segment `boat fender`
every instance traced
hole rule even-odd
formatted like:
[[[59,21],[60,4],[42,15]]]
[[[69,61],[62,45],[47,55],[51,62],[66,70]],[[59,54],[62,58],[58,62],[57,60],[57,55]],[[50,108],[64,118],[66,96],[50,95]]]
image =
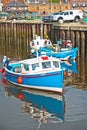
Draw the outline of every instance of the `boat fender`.
[[[5,72],[1,74],[3,75],[1,76],[5,76]]]
[[[23,81],[22,77],[20,75],[17,80],[17,81],[20,85]]]
[[[0,70],[1,74],[2,72],[2,67]]]
[[[4,67],[3,69],[2,67],[1,72],[4,73],[5,71]]]
[[[67,76],[67,73],[68,72],[64,71],[64,76]]]
[[[5,69],[3,67],[0,71],[2,74],[2,76],[5,76]]]

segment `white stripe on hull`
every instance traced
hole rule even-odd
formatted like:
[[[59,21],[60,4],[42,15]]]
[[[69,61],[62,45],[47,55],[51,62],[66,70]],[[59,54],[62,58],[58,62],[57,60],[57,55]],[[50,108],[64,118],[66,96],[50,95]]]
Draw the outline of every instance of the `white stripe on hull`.
[[[9,80],[8,81],[15,85],[20,86],[27,88],[37,89],[41,90],[45,90],[57,92],[61,92],[62,94],[63,90],[64,89],[60,88],[49,87],[37,86],[32,86],[21,84],[15,83]]]

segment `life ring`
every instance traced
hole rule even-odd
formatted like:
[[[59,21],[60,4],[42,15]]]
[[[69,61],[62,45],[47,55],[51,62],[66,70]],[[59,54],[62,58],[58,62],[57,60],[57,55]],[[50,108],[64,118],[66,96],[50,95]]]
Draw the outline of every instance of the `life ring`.
[[[72,45],[72,44],[71,40],[66,40],[65,43],[67,46],[68,44]]]

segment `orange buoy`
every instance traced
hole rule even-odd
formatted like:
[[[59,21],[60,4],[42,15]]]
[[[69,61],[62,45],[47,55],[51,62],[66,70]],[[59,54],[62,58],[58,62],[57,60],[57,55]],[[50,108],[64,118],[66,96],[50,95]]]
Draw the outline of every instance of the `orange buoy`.
[[[1,71],[3,74],[5,71],[5,69],[3,67]]]
[[[2,69],[0,69],[0,72],[2,72]]]
[[[23,80],[21,76],[19,76],[17,80],[18,83],[21,84]]]
[[[64,76],[67,76],[67,73],[68,72],[64,71]]]
[[[2,74],[2,76],[5,76],[5,69],[3,67],[0,71]]]
[[[4,73],[3,71],[2,76],[5,76],[5,72]]]

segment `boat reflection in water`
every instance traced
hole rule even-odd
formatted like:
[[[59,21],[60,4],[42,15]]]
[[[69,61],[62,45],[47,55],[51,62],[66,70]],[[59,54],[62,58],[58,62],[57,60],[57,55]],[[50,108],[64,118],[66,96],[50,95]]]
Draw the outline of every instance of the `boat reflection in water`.
[[[31,116],[33,118],[37,120],[38,120],[40,126],[43,121],[43,123],[54,122],[64,122],[65,105],[64,96],[65,95],[58,95],[58,93],[56,93],[41,91],[26,89],[21,89],[17,87],[11,87],[13,86],[6,88],[6,92],[9,96],[13,96],[13,95],[17,98],[18,98],[23,101],[22,111],[25,113],[29,113]]]

